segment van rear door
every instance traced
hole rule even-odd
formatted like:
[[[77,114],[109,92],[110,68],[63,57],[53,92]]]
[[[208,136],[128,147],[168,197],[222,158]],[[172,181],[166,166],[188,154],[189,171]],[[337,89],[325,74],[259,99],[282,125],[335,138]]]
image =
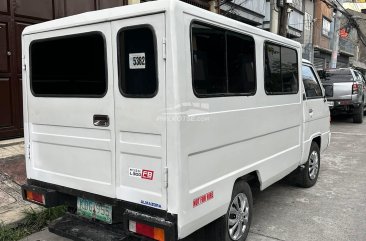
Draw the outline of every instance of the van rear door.
[[[30,151],[27,166],[28,178],[115,198],[115,140],[114,119],[113,78],[110,22],[33,34],[24,36],[23,43],[26,62],[25,89],[28,106],[28,122]]]
[[[116,149],[116,191],[117,198],[128,201],[160,209],[166,209],[166,140],[166,121],[164,117],[165,109],[165,15],[161,13],[141,17],[121,20],[112,22],[112,34],[114,53],[113,60],[115,68],[115,79],[119,81],[115,88]]]

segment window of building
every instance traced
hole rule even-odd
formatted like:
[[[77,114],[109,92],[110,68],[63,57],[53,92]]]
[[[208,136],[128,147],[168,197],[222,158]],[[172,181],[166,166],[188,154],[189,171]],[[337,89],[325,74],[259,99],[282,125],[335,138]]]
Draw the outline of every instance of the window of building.
[[[129,29],[123,29],[118,33],[119,73],[119,86],[123,96],[135,98],[150,98],[156,95],[158,87],[157,75],[156,52],[156,41],[152,29],[146,26]]]
[[[327,37],[330,37],[331,25],[331,23],[327,18],[323,17],[322,26],[322,34]]]
[[[199,97],[245,95],[253,95],[256,89],[255,58],[255,43],[253,38],[249,36],[240,34],[203,24],[194,23],[192,26],[192,56],[193,86],[195,94]]]
[[[303,81],[305,89],[306,97],[309,98],[318,98],[323,96],[322,91],[320,85],[317,80],[317,79],[313,70],[310,66],[307,66],[303,65],[302,67],[302,71]]]
[[[32,92],[36,96],[84,97],[103,97],[107,90],[107,75],[105,53],[105,43],[104,38],[101,33],[95,32],[84,34],[72,35],[60,38],[54,38],[42,40],[37,40],[31,43],[30,48],[30,80]]]
[[[268,95],[285,94],[296,94],[298,91],[298,60],[297,51],[293,49],[270,43],[265,43],[265,90]]]

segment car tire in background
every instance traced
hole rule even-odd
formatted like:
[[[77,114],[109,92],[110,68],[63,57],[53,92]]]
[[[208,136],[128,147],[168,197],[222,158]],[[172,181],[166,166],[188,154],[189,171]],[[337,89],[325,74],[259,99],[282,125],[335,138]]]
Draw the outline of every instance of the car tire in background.
[[[356,123],[363,123],[364,109],[364,104],[362,104],[357,108],[355,110],[355,114],[353,116],[353,122]]]

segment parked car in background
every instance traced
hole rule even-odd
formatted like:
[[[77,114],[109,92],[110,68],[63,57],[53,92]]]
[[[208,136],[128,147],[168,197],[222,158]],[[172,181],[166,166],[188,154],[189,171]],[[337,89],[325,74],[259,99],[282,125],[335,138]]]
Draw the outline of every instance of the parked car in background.
[[[327,97],[331,112],[331,114],[342,113],[346,113],[353,116],[354,123],[362,123],[363,119],[365,104],[365,80],[362,74],[358,71],[352,68],[341,68],[339,69],[332,69],[326,70],[321,72],[322,83],[324,87],[326,96]]]

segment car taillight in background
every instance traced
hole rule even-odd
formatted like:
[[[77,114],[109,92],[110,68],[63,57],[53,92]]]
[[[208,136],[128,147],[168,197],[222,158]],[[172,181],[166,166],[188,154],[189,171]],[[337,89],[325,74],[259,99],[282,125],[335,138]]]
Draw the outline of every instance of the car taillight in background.
[[[352,86],[352,94],[357,94],[358,92],[359,87],[358,83],[354,83]]]
[[[161,241],[165,241],[165,233],[163,229],[154,227],[149,225],[145,224],[130,220],[129,223],[129,231],[143,236],[148,237],[155,240]]]
[[[26,190],[25,193],[26,191],[25,195],[26,193],[26,199],[29,201],[35,202],[39,204],[45,205],[45,196],[43,194],[34,192],[32,191]]]

